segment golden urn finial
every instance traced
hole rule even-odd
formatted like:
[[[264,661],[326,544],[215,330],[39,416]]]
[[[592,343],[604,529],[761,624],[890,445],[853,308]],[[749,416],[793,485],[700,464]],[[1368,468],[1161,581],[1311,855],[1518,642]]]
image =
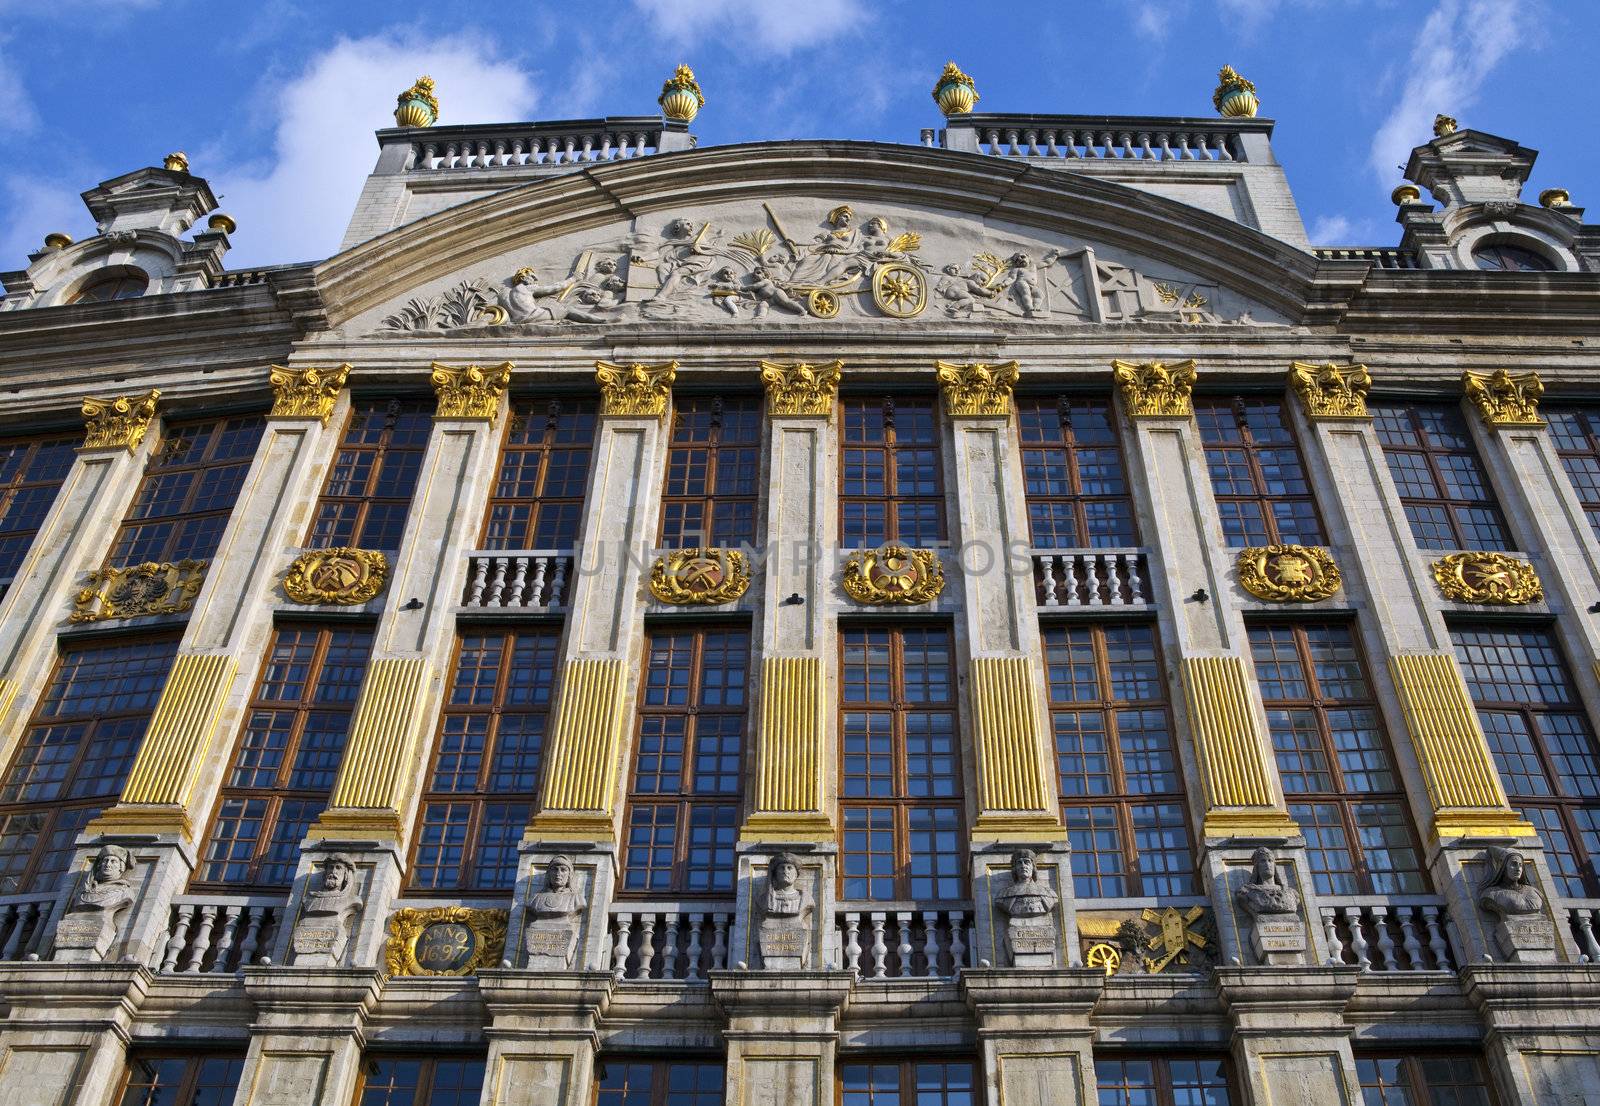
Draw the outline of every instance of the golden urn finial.
[[[666,118],[685,123],[690,123],[705,104],[705,98],[690,65],[678,64],[673,77],[664,82],[658,102]]]
[[[439,103],[435,94],[436,82],[429,76],[423,75],[410,87],[397,96],[397,105],[394,113],[396,125],[402,127],[429,127],[436,123],[440,115]]]
[[[1395,188],[1391,193],[1391,201],[1397,206],[1401,206],[1421,202],[1421,193],[1419,188],[1413,184],[1403,183]]]
[[[1433,125],[1433,132],[1435,137],[1443,137],[1455,133],[1458,128],[1458,121],[1453,117],[1442,113],[1436,115]]]
[[[52,232],[47,234],[44,239],[44,248],[48,250],[59,250],[71,245],[73,241],[71,236],[63,232]]]
[[[1251,118],[1256,116],[1259,106],[1259,99],[1254,84],[1242,76],[1230,65],[1224,65],[1219,71],[1218,77],[1219,83],[1212,96],[1215,109],[1224,117]]]
[[[954,61],[948,61],[932,92],[933,98],[945,116],[970,113],[980,97],[972,78],[960,69]]]
[[[1538,199],[1541,206],[1548,209],[1563,208],[1572,206],[1569,191],[1563,188],[1553,187],[1540,192]]]
[[[167,154],[163,161],[163,167],[169,171],[186,173],[190,171],[189,160],[185,152],[179,150]]]

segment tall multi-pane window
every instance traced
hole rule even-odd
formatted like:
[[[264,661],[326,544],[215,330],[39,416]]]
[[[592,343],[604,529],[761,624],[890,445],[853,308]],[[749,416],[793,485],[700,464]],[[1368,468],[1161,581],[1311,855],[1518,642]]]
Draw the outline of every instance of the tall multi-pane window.
[[[215,553],[255,454],[266,423],[259,414],[174,422],[164,426],[162,440],[152,453],[135,499],[113,542],[107,563],[117,566],[188,559],[206,560]]]
[[[1318,545],[1326,541],[1297,443],[1280,400],[1258,397],[1195,399],[1194,408],[1225,538],[1232,548],[1283,543]]]
[[[721,1061],[603,1058],[597,1065],[595,1080],[595,1106],[723,1106],[725,1063]]]
[[[1346,624],[1252,624],[1249,637],[1279,773],[1292,816],[1306,837],[1308,860],[1318,893],[1336,895],[1414,893],[1425,891],[1420,858],[1408,816],[1404,794],[1352,630]]]
[[[19,438],[0,440],[0,598],[19,571],[36,534],[74,462],[81,435]]]
[[[242,1075],[245,1060],[242,1055],[145,1052],[140,1050],[129,1055],[117,1106],[231,1106]]]
[[[840,803],[844,829],[841,862],[842,897],[848,900],[959,900],[965,896],[965,849],[962,822],[962,788],[952,634],[948,628],[913,626],[895,629],[842,629]]]
[[[486,1061],[474,1057],[424,1056],[368,1057],[363,1060],[360,1085],[354,1106],[475,1106],[480,1101]]]
[[[430,403],[389,399],[355,403],[323,492],[316,505],[307,545],[316,548],[352,546],[381,550],[398,550],[432,424]]]
[[[70,861],[77,833],[121,793],[176,653],[177,639],[159,638],[79,646],[65,649],[0,784],[0,894],[54,890]]]
[[[1154,1055],[1122,1058],[1097,1058],[1094,1063],[1098,1106],[1229,1106],[1233,1101],[1228,1062],[1221,1057],[1189,1058]]]
[[[1403,1055],[1356,1056],[1356,1066],[1363,1106],[1489,1106],[1493,1103],[1485,1070],[1480,1060],[1470,1055],[1411,1051]]]
[[[302,838],[325,807],[341,762],[373,639],[370,629],[350,627],[283,626],[276,629],[246,715],[197,877],[202,883],[280,888],[292,883]]]
[[[839,1106],[980,1106],[986,1100],[972,1063],[963,1061],[914,1060],[899,1062],[846,1062],[838,1065]]]
[[[1048,626],[1043,633],[1060,799],[1069,836],[1075,895],[1082,898],[1197,894],[1192,843],[1155,629],[1145,624]]]
[[[493,630],[464,634],[459,643],[454,677],[444,707],[419,815],[410,884],[413,889],[509,892],[514,884],[520,840],[539,786],[547,714],[558,656],[559,634],[555,629],[516,631]]]
[[[841,542],[845,548],[873,548],[891,540],[913,546],[929,546],[946,539],[945,510],[938,423],[933,398],[890,396],[877,398],[849,398],[842,401]]]
[[[483,543],[486,549],[570,549],[577,545],[595,435],[596,417],[594,401],[573,397],[514,400],[501,449],[497,479],[489,501]]]
[[[1417,544],[1424,549],[1508,549],[1513,544],[1459,406],[1439,404],[1372,404],[1369,409],[1393,479]]]
[[[1600,538],[1600,407],[1543,411],[1549,425],[1550,436],[1593,530]]]
[[[1600,749],[1552,632],[1540,627],[1486,625],[1454,628],[1451,636],[1481,723],[1512,805],[1539,830],[1552,876],[1563,895],[1574,898],[1600,895]]]
[[[1108,403],[1063,395],[1058,397],[1017,397],[1027,507],[1032,545],[1040,549],[1124,547],[1138,545],[1138,535],[1114,421]]]
[[[743,755],[750,642],[748,630],[735,627],[708,627],[691,629],[658,629],[648,633],[627,808],[622,891],[638,893],[732,894],[735,874],[734,850],[743,777]]]
[[[661,546],[668,548],[751,546],[755,545],[763,405],[758,397],[675,397],[665,482],[663,487]]]

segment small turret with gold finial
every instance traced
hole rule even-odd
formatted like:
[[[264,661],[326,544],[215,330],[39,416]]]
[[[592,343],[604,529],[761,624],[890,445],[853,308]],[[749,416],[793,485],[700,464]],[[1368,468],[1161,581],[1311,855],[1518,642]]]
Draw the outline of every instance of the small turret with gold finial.
[[[431,77],[423,75],[412,86],[398,95],[394,115],[397,126],[416,128],[432,126],[437,122],[440,114],[439,103],[435,94],[435,82]]]
[[[980,98],[973,79],[961,70],[954,61],[948,61],[932,92],[932,97],[946,117],[970,113]]]
[[[681,63],[676,68],[674,75],[664,83],[658,102],[666,119],[687,123],[693,120],[706,101],[691,67]]]
[[[1255,85],[1241,75],[1230,65],[1224,65],[1218,73],[1219,86],[1213,92],[1213,105],[1221,116],[1237,118],[1254,118],[1260,105]]]

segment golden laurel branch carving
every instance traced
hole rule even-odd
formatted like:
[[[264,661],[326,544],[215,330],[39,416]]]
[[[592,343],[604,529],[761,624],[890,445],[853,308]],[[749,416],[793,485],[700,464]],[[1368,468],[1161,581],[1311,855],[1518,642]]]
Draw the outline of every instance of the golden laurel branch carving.
[[[292,562],[283,579],[283,590],[290,599],[298,603],[352,605],[364,603],[376,597],[382,590],[387,580],[389,565],[383,552],[347,547],[305,551]]]
[[[945,587],[945,578],[939,560],[932,551],[895,544],[887,544],[873,550],[862,550],[851,553],[845,563],[841,584],[846,594],[856,602],[869,605],[913,605],[929,602],[937,598]]]
[[[748,588],[751,579],[746,557],[737,550],[717,548],[695,548],[674,551],[656,558],[650,576],[650,590],[659,601],[679,605],[714,605],[736,601]]]
[[[601,414],[617,416],[660,416],[665,413],[671,387],[675,380],[678,361],[653,364],[633,363],[625,365],[602,361],[596,361],[596,380],[602,393]]]
[[[1307,416],[1314,420],[1368,419],[1366,399],[1372,380],[1366,366],[1359,364],[1340,366],[1333,363],[1316,364],[1295,361],[1288,375],[1289,384],[1299,396]]]
[[[82,623],[154,615],[180,613],[190,608],[204,580],[208,561],[187,559],[176,562],[151,562],[119,568],[102,568],[89,573],[82,588],[74,596],[74,609],[68,617],[72,623]]]
[[[1196,378],[1196,362],[1191,359],[1169,365],[1162,362],[1137,363],[1118,360],[1113,361],[1114,380],[1121,392],[1130,417],[1158,417],[1187,416],[1192,414],[1191,395]]]
[[[500,399],[509,383],[513,364],[508,361],[498,365],[485,367],[470,365],[458,370],[437,362],[432,363],[431,380],[435,388],[437,400],[436,418],[447,418],[486,420],[492,424],[497,417]]]
[[[1536,372],[1514,375],[1502,369],[1488,374],[1468,370],[1463,373],[1462,382],[1466,396],[1478,411],[1484,423],[1489,426],[1545,426],[1538,414],[1538,405],[1545,389]]]
[[[947,412],[951,417],[1006,416],[1011,413],[1013,389],[1019,378],[1018,361],[1012,361],[994,365],[982,363],[957,364],[936,360],[937,378],[943,390]]]
[[[385,971],[391,976],[466,976],[486,967],[498,966],[503,956],[509,913],[506,909],[477,909],[458,906],[445,906],[425,909],[409,908],[398,910],[391,919],[385,957]],[[472,948],[461,964],[445,969],[430,969],[417,961],[418,946],[432,926],[455,926],[471,936]],[[453,942],[456,934],[445,934],[442,941]],[[467,951],[457,945],[454,951]]]
[[[1431,563],[1434,577],[1443,596],[1452,601],[1481,604],[1520,605],[1542,601],[1544,597],[1542,584],[1531,564],[1499,552],[1467,552],[1447,555]]]
[[[1341,573],[1326,549],[1297,545],[1271,545],[1241,549],[1236,562],[1239,582],[1249,593],[1261,599],[1278,602],[1304,602],[1325,599],[1339,591],[1342,585]]]
[[[269,417],[314,418],[326,425],[333,411],[339,392],[343,389],[352,366],[346,363],[329,370],[312,367],[297,369],[274,365],[269,368],[269,381],[274,393],[274,401]]]
[[[842,373],[842,360],[823,364],[800,363],[786,364],[761,361],[761,378],[766,389],[769,417],[804,416],[829,417],[832,413]]]
[[[153,388],[148,394],[103,398],[87,397],[82,400],[81,411],[86,423],[86,434],[83,448],[125,448],[130,452],[136,450],[142,442],[156,413],[156,402],[162,392]]]

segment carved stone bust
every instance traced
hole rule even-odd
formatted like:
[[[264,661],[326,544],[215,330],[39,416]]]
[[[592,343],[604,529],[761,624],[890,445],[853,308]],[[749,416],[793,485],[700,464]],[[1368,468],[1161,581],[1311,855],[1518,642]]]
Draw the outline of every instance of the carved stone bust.
[[[800,883],[800,867],[797,858],[789,853],[781,852],[774,855],[768,865],[764,889],[759,899],[761,914],[758,936],[763,966],[770,970],[799,970],[808,966],[811,944],[810,923],[815,907],[810,891]]]
[[[587,908],[586,897],[574,886],[574,865],[567,855],[555,855],[545,868],[543,888],[531,897],[527,906],[523,942],[528,969],[563,971],[571,968],[575,957],[582,915]]]
[[[1236,892],[1235,898],[1240,907],[1254,917],[1274,915],[1297,915],[1299,908],[1299,893],[1284,883],[1278,872],[1273,854],[1266,847],[1260,847],[1252,854],[1250,878]]]
[[[1544,894],[1528,880],[1526,858],[1517,850],[1491,846],[1486,853],[1489,874],[1480,886],[1477,899],[1479,907],[1493,919],[1493,938],[1502,956],[1511,962],[1548,963],[1555,961],[1555,935],[1553,925],[1546,912]]]
[[[1059,902],[1059,894],[1039,876],[1034,852],[1019,848],[1010,858],[1011,874],[1010,883],[994,899],[995,905],[1007,918],[1006,942],[1014,967],[1054,967],[1056,959],[1057,934],[1053,916]]]
[[[351,922],[364,905],[359,898],[355,864],[348,856],[334,854],[325,858],[303,900],[300,916],[292,936],[291,949],[294,965],[335,966],[342,963],[348,943]]]
[[[98,961],[104,958],[116,938],[121,919],[136,897],[129,875],[133,860],[127,849],[108,843],[100,849],[82,883],[70,902],[55,934],[55,959],[59,961]]]

